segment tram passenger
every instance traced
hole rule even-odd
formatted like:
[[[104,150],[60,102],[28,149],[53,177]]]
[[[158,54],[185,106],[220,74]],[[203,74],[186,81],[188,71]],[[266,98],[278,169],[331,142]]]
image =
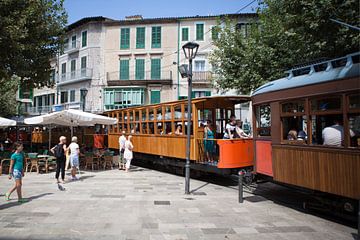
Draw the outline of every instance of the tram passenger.
[[[241,120],[237,120],[236,123],[235,131],[234,134],[234,138],[248,138],[249,136],[250,135],[246,134],[242,128],[242,122]]]
[[[133,158],[133,145],[131,141],[132,137],[133,136],[129,135],[127,141],[125,143],[125,148],[124,157],[126,161],[126,166],[124,167],[126,167],[125,171],[128,172],[130,168],[131,162],[131,161]]]
[[[227,139],[233,139],[235,131],[236,126],[236,122],[235,115],[232,115],[231,114],[230,119],[229,123],[226,124],[224,137],[222,138]]]
[[[341,146],[343,145],[344,137],[344,129],[339,120],[337,119],[335,119],[333,125],[325,128],[322,131],[323,145],[332,146]],[[354,137],[355,136],[354,132],[350,129],[350,137]]]
[[[182,135],[183,134],[182,131],[182,125],[180,124],[178,124],[175,131],[175,135]]]
[[[208,122],[204,123],[204,148],[206,160],[211,163],[214,162],[213,156],[215,151],[214,144],[214,133],[212,130],[212,126],[211,121],[206,121]]]
[[[297,140],[298,136],[297,130],[294,128],[290,128],[292,129],[288,132],[287,139],[288,140]]]

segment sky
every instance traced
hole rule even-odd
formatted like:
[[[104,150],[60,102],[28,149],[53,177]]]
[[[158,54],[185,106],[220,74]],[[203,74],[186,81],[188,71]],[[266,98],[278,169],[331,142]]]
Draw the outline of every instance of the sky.
[[[65,0],[65,8],[68,13],[68,25],[85,17],[98,16],[102,16],[112,18],[118,20],[123,19],[127,16],[134,15],[141,15],[145,18],[164,17],[195,16],[196,15],[213,15],[229,13],[235,13],[241,9],[242,9],[240,13],[253,12],[257,4],[257,1],[251,0],[183,0],[179,1],[171,0]],[[248,5],[248,7],[243,8]]]

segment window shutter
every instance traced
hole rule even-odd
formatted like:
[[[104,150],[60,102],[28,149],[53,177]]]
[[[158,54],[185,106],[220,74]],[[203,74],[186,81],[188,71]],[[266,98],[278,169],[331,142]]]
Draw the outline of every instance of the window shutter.
[[[123,28],[121,29],[120,44],[120,49],[129,49],[130,45],[130,29],[128,28]]]
[[[211,91],[205,91],[205,96],[211,96]]]
[[[129,80],[129,60],[120,60],[120,77],[119,75],[120,80]]]
[[[200,41],[204,40],[204,24],[196,24],[196,40]]]
[[[189,35],[188,32],[189,34],[189,29],[187,28],[182,28],[182,41],[188,41],[189,39]]]
[[[194,98],[195,98],[195,94],[197,94],[193,91],[191,94],[191,97]]]
[[[138,80],[144,80],[145,76],[145,60],[143,59],[136,59],[135,74],[135,79]]]
[[[161,48],[161,27],[152,27],[152,48]]]
[[[138,29],[137,27],[136,40],[136,48],[145,48],[145,27],[139,27]]]
[[[151,59],[151,79],[154,80],[160,80],[161,78],[161,59]]]
[[[155,104],[160,103],[161,98],[160,95],[160,91],[158,90],[154,90],[152,91],[151,92],[151,104]]]
[[[85,32],[82,32],[82,47],[86,47],[87,45],[87,31],[83,31]]]

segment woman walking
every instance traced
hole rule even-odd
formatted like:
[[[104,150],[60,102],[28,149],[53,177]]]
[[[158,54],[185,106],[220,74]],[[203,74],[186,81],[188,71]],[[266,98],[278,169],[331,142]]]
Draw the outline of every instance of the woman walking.
[[[129,135],[127,141],[125,142],[125,146],[124,159],[126,160],[126,164],[125,168],[126,167],[125,171],[128,172],[130,168],[131,161],[133,157],[133,145],[131,141],[132,137],[133,136]]]
[[[22,152],[24,146],[20,143],[15,143],[14,146],[16,151],[12,154],[11,159],[9,171],[9,179],[14,178],[15,182],[15,183],[14,187],[9,190],[5,195],[5,199],[8,201],[10,200],[10,196],[16,189],[18,197],[18,201],[19,203],[23,203],[27,201],[26,199],[22,198],[22,177],[24,176],[23,165],[24,160],[24,156]]]
[[[69,146],[67,150],[70,151],[70,159],[72,180],[73,181],[78,179],[76,176],[77,169],[79,168],[79,155],[80,153],[79,146],[77,143],[78,140],[76,136],[75,136],[73,137],[72,138],[72,142]]]
[[[59,178],[60,172],[61,170],[61,175],[62,183],[65,183],[65,165],[66,159],[65,155],[66,147],[66,138],[65,136],[61,136],[59,139],[59,143],[54,147],[51,150],[51,151],[54,155],[56,158],[56,163],[57,165],[55,178],[57,179],[57,183],[60,183]]]

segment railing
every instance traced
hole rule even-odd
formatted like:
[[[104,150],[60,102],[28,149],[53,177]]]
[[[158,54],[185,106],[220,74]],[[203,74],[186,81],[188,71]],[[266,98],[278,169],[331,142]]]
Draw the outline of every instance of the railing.
[[[193,75],[192,78],[193,82],[199,82],[210,83],[212,81],[213,73],[210,71],[193,71]]]
[[[58,76],[57,83],[64,83],[68,81],[75,81],[79,80],[90,79],[92,78],[93,70],[90,68],[83,68],[78,70],[60,74],[60,76]]]
[[[130,73],[129,76],[120,76],[120,72],[118,71],[114,72],[107,72],[107,81],[124,80],[132,80],[136,81],[140,80],[145,81],[149,81],[168,80],[172,80],[173,75],[172,72],[173,71],[161,71],[160,74],[155,74],[147,71],[147,72],[136,74],[133,72]]]
[[[28,107],[27,110],[30,115],[39,115],[46,114],[52,112],[52,106],[39,106],[35,107]]]
[[[74,42],[71,41],[67,43],[64,44],[64,53],[68,53],[78,51],[80,48],[80,41],[78,40]]]

